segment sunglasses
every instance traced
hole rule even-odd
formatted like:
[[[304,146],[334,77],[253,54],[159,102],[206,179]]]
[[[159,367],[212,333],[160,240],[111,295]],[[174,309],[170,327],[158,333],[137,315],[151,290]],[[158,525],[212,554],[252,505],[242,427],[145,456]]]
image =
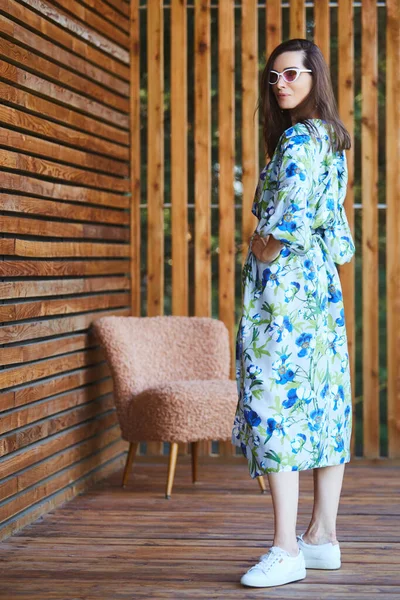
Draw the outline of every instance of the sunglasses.
[[[306,72],[313,72],[309,69],[287,68],[283,72],[279,72],[272,70],[270,71],[269,80],[269,84],[273,85],[277,83],[281,74],[283,78],[287,83],[292,83],[296,81],[299,77],[301,73]]]

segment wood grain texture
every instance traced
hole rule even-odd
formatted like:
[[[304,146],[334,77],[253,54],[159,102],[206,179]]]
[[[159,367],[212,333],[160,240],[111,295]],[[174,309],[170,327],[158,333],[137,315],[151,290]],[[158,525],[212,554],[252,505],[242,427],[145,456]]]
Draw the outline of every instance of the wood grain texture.
[[[127,445],[121,439],[114,406],[112,380],[103,353],[90,330],[93,320],[107,314],[130,314],[130,138],[130,84],[129,11],[120,1],[90,0],[68,2],[28,0],[3,0],[0,17],[0,164],[2,175],[0,182],[1,209],[0,222],[0,341],[0,535],[4,535],[37,518],[40,514],[77,493],[103,473],[110,472],[110,465],[119,466]]]
[[[386,5],[386,49],[387,53],[386,90],[386,199],[387,206],[386,219],[386,225],[387,313],[387,331],[388,411],[387,417],[388,431],[388,453],[390,457],[400,457],[400,295],[400,221],[398,212],[400,193],[400,172],[398,161],[400,154],[400,108],[399,104],[400,88],[400,80],[398,66],[400,62],[400,0],[387,0]]]
[[[315,24],[314,35],[314,42],[320,49],[328,66],[329,66],[330,62],[330,4],[329,0],[319,0],[314,3],[314,20]],[[340,36],[340,25],[337,32]],[[350,8],[350,13],[352,13],[352,5]]]
[[[305,0],[290,0],[289,4],[290,6],[290,38],[305,38],[306,34],[306,23],[305,4]]]
[[[218,91],[219,173],[218,193],[219,241],[219,262],[218,303],[219,317],[225,324],[228,330],[231,343],[232,353],[231,377],[234,377],[233,331],[234,325],[234,303],[235,255],[234,235],[235,229],[235,212],[234,208],[235,198],[233,183],[234,179],[235,154],[234,127],[235,122],[234,103],[234,0],[227,0],[219,4],[218,13],[218,64],[219,70]]]
[[[195,123],[194,140],[195,162],[194,180],[195,190],[195,238],[194,242],[195,316],[211,317],[211,162],[211,35],[210,31],[211,17],[210,0],[201,0],[195,3],[195,86],[196,90],[195,101]]]
[[[164,92],[163,15],[162,0],[151,0],[148,5],[147,20],[147,39],[148,49],[147,58],[148,80],[148,119],[147,142],[147,303],[147,316],[155,316],[163,314],[164,304]]]
[[[363,288],[362,299],[363,321],[363,347],[363,450],[366,457],[372,458],[380,455],[379,428],[380,413],[379,408],[379,314],[378,267],[378,109],[377,88],[377,10],[375,0],[364,0],[362,7],[362,70],[361,74],[362,94],[361,144],[362,162],[362,276]]]
[[[196,93],[194,100],[194,153],[195,157],[194,172],[194,198],[195,212],[194,235],[194,315],[200,317],[211,317],[212,310],[211,213],[211,184],[212,178],[211,155],[212,144],[211,138],[211,0],[199,0],[195,5],[194,14],[195,20],[194,29],[194,73]],[[211,443],[207,441],[202,441],[199,447],[199,455],[210,454],[211,450]]]
[[[266,0],[266,58],[268,58],[274,48],[280,44],[282,40],[282,11],[281,0]]]
[[[350,135],[352,146],[346,153],[348,176],[347,190],[344,207],[354,240],[355,238],[354,191],[354,134],[355,130],[354,111],[354,17],[352,0],[340,0],[338,7],[338,81],[343,83],[338,86],[338,106],[340,118]],[[349,263],[340,267],[340,277],[343,295],[346,319],[346,330],[348,343],[352,396],[352,405],[353,423],[356,423],[356,405],[355,400],[356,360],[355,333],[356,329],[355,300],[355,259]],[[351,451],[354,452],[355,446],[355,427],[352,428]]]
[[[249,245],[248,241],[255,228],[257,221],[251,210],[259,174],[258,135],[258,115],[256,111],[258,95],[258,38],[257,20],[258,13],[257,0],[242,0],[242,29],[241,33],[242,39],[241,59],[242,69],[242,119],[244,125],[242,131],[242,184],[243,188],[242,205],[242,265],[246,257]]]
[[[141,211],[140,207],[141,199],[141,170],[140,147],[140,32],[139,0],[131,0],[130,5],[130,51],[131,55],[130,76],[130,115],[131,131],[130,164],[131,201],[130,212],[130,252],[131,300],[131,311],[133,316],[141,316]]]
[[[172,314],[188,316],[189,306],[188,221],[188,187],[187,183],[188,175],[187,111],[187,62],[186,53],[181,50],[187,47],[187,38],[186,15],[187,11],[186,0],[172,0],[171,5],[171,75],[171,190],[172,206],[171,210],[172,226]]]
[[[192,485],[190,473],[190,457],[178,458],[173,496],[167,502],[164,497],[167,465],[166,457],[147,459],[137,457],[126,490],[121,488],[121,470],[89,491],[49,514],[46,518],[4,541],[0,547],[0,559],[4,568],[2,579],[2,593],[32,600],[61,599],[84,596],[89,600],[100,598],[150,598],[154,599],[199,598],[234,599],[266,597],[265,590],[246,591],[239,583],[240,576],[273,544],[273,511],[271,494],[259,494],[258,484],[250,478],[243,458],[200,459],[198,484]],[[354,461],[346,466],[337,530],[342,552],[342,568],[337,571],[308,570],[305,580],[285,586],[269,588],[267,598],[297,599],[374,600],[379,597],[398,600],[400,553],[399,507],[397,500],[399,489],[398,465],[387,461],[375,465]],[[312,505],[313,476],[311,470],[300,473],[301,489],[298,514],[298,531],[304,531],[311,517]]]

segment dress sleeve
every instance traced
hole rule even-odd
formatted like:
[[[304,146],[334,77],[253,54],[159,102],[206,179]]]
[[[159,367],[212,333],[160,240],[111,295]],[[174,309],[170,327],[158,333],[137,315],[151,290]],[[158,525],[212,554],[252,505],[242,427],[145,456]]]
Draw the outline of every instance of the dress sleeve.
[[[308,199],[313,187],[313,156],[315,149],[309,135],[299,135],[287,138],[284,133],[279,149],[280,154],[276,174],[269,180],[268,189],[262,190],[260,196],[260,219],[256,230],[262,237],[271,235],[285,245],[295,254],[304,255],[310,248],[312,243],[311,236],[311,215],[308,211]]]
[[[335,208],[335,217],[331,226],[324,228],[323,237],[325,243],[333,260],[337,264],[343,264],[351,260],[355,252],[355,247],[354,242],[343,204],[345,197],[347,182],[347,166],[345,153],[343,151],[343,156],[342,167],[339,171],[338,176],[338,199]]]

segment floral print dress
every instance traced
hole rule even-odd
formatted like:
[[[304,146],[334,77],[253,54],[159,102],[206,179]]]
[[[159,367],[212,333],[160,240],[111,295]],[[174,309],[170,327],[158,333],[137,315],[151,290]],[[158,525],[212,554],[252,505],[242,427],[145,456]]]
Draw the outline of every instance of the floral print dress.
[[[255,231],[262,236],[271,235],[284,244],[280,254],[268,263],[260,262],[251,251],[251,242],[242,273],[243,306],[236,341],[236,369],[238,401],[232,434],[232,443],[240,447],[247,460],[251,478],[270,472],[302,470],[344,463],[350,461],[350,440],[352,420],[349,360],[341,285],[336,265],[350,261],[356,251],[343,206],[348,181],[345,151],[335,152],[330,149],[328,123],[319,119],[312,119],[318,135],[310,133],[304,123],[297,123],[282,134],[271,161],[262,170],[252,209],[259,221]]]

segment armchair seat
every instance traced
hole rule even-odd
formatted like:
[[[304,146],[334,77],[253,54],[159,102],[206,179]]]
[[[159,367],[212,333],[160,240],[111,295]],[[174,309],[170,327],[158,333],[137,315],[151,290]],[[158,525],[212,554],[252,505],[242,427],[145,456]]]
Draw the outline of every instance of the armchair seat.
[[[129,440],[133,442],[148,441],[191,442],[203,440],[227,440],[231,439],[232,424],[238,399],[236,382],[232,380],[181,380],[167,382],[150,387],[135,396],[129,403],[127,410],[127,421],[130,425]]]

